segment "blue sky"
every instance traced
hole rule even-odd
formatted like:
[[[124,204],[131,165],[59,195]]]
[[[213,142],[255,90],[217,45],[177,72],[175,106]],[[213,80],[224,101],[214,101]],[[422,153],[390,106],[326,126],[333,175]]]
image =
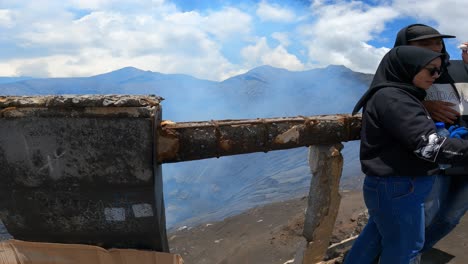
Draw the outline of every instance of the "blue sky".
[[[0,76],[65,77],[90,76],[111,71],[128,66],[156,72],[189,74],[198,78],[219,81],[247,71],[257,66],[266,65],[297,71],[307,70],[332,64],[343,65],[355,71],[373,73],[379,61],[392,45],[397,31],[407,24],[418,22],[433,26],[443,33],[457,35],[456,39],[445,41],[453,59],[460,59],[460,53],[456,46],[464,41],[468,41],[468,32],[464,18],[468,12],[468,1],[454,0],[427,0],[423,1],[407,0],[330,1],[324,0],[121,0],[0,0]]]

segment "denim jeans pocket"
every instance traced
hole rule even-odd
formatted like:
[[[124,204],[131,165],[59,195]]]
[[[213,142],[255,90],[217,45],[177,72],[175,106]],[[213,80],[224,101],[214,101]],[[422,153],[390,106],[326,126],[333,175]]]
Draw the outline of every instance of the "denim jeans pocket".
[[[408,178],[403,178],[405,179],[400,179],[393,182],[388,186],[390,190],[389,189],[389,194],[392,199],[396,199],[403,198],[414,193],[414,183],[412,179]]]
[[[377,186],[375,182],[366,181],[364,182],[363,191],[364,201],[369,212],[370,213],[379,209],[379,195]]]

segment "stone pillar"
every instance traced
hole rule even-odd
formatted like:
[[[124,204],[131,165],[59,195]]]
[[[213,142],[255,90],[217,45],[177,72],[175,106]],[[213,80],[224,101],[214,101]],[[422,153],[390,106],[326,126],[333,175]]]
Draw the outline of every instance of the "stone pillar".
[[[334,145],[323,145],[311,146],[309,149],[309,160],[312,176],[308,201],[308,206],[305,219],[303,235],[306,240],[304,247],[298,257],[303,259],[294,263],[308,264],[317,263],[322,261],[329,245],[338,212],[341,197],[339,193],[339,184],[342,172],[343,164],[343,158],[341,152],[343,145],[339,143]]]
[[[91,244],[105,247],[150,249],[160,251],[168,251],[165,220],[161,168],[156,162],[157,142],[156,129],[160,124],[161,109],[159,103],[161,98],[154,96],[40,96],[34,97],[0,97],[0,217],[13,237],[21,240],[50,242]]]

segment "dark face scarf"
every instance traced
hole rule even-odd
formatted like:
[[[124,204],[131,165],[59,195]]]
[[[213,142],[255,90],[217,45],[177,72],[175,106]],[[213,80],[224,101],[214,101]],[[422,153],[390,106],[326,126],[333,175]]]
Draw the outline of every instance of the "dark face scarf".
[[[446,35],[440,34],[437,30],[433,29],[433,28],[423,24],[412,24],[408,26],[403,28],[399,31],[395,40],[394,47],[405,45],[410,45],[410,41],[408,41],[409,34],[411,34],[412,38],[416,37],[417,38],[422,38],[426,36],[432,38],[438,37],[442,39],[442,48],[441,53],[445,55],[445,59],[442,62],[442,66],[444,70],[442,74],[436,81],[436,83],[452,83],[454,82],[448,72],[446,68],[450,63],[449,61],[450,57],[446,49],[445,42],[444,44],[443,38],[453,38],[456,36]],[[408,32],[411,30],[411,33]],[[420,29],[418,33],[418,29]]]
[[[435,59],[439,57],[444,61],[444,54],[431,51],[427,49],[413,46],[400,46],[390,50],[383,58],[378,67],[371,85],[367,92],[363,95],[354,108],[352,114],[357,113],[378,90],[389,87],[395,87],[406,91],[420,100],[424,99],[426,95],[425,90],[415,87],[413,83],[413,80],[416,74],[428,64]]]

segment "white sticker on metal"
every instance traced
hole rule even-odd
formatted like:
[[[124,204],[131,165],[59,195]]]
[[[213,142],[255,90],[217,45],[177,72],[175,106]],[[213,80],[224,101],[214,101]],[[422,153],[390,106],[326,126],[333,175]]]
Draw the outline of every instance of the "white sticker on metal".
[[[153,212],[151,204],[144,203],[142,204],[136,204],[132,205],[132,207],[134,214],[136,218],[146,217],[150,217],[154,215]]]
[[[109,221],[125,221],[125,209],[123,208],[105,208],[104,212],[106,220]]]

